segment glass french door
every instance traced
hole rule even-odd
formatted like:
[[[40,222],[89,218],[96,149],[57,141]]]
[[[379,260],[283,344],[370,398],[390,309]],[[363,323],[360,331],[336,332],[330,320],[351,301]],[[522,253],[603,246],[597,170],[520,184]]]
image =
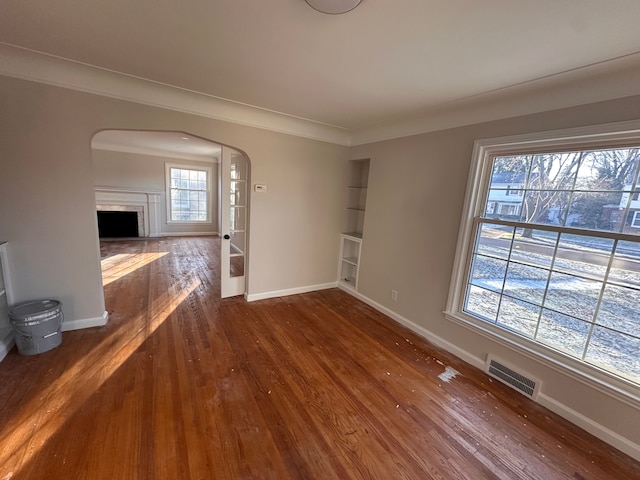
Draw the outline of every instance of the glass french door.
[[[248,171],[249,163],[247,157],[237,150],[223,146],[222,150],[221,173],[221,215],[221,298],[245,294],[245,266],[247,239],[247,213],[249,186],[248,181]]]

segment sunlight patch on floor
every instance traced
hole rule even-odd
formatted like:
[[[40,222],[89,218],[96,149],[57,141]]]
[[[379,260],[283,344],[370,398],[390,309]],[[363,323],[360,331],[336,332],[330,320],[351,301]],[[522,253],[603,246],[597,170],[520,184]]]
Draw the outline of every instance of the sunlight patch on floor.
[[[170,252],[156,252],[154,253],[120,254],[117,254],[106,258],[101,261],[103,286],[105,286],[164,256]]]
[[[18,474],[21,466],[27,464],[76,411],[84,405],[95,393],[163,323],[174,311],[201,283],[199,279],[193,279],[190,284],[183,288],[172,286],[155,301],[152,310],[154,314],[146,321],[140,316],[126,321],[131,325],[137,325],[137,330],[121,328],[112,335],[108,336],[88,355],[80,359],[63,373],[58,379],[52,381],[39,395],[23,405],[22,409],[0,431],[3,447],[0,451],[0,465],[12,470],[11,474]],[[154,258],[147,256],[144,260],[153,261]],[[167,252],[155,256],[163,256]],[[46,415],[42,412],[46,408]]]

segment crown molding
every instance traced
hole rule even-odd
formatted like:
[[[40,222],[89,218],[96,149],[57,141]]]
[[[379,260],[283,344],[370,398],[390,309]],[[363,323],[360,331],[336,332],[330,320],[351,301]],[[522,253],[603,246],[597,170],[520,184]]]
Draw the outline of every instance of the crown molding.
[[[485,93],[418,112],[415,116],[353,130],[346,129],[160,83],[11,45],[0,42],[0,75],[13,77],[205,117],[262,129],[345,146],[359,145],[490,121],[503,119],[631,96],[640,94],[640,52]]]
[[[412,118],[365,128],[352,132],[351,146],[359,145],[468,125],[554,110],[626,97],[640,94],[640,52],[629,55],[507,87],[446,104],[430,110],[424,111]]]
[[[50,55],[18,47],[0,42],[0,75],[22,79],[162,108],[286,134],[348,146],[350,142],[350,133],[345,129],[237,102],[180,88]]]

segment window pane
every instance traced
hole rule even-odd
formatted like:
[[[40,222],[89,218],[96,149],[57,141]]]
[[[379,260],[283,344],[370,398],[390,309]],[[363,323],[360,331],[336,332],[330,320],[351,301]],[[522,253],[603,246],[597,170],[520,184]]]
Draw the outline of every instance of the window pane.
[[[588,321],[592,321],[602,286],[602,283],[556,272],[552,272],[547,293],[545,300],[544,306],[562,313],[574,316]]]
[[[535,306],[529,303],[503,296],[500,306],[497,321],[500,324],[528,337],[533,338],[536,328],[540,311],[540,307]]]
[[[588,361],[638,382],[640,368],[640,241],[628,241],[629,235],[640,235],[640,147],[601,150],[567,151],[496,156],[490,160],[490,175],[486,177],[488,184],[477,186],[488,193],[482,205],[471,205],[473,212],[481,208],[483,217],[477,219],[468,280],[465,286],[464,312],[517,333],[583,361]]]
[[[544,308],[536,337],[536,340],[547,345],[579,358],[583,355],[591,324],[580,320],[574,317],[545,309]]]
[[[570,152],[566,153],[553,153],[537,154],[531,155],[531,165],[528,180],[527,188],[530,190],[546,191],[551,190],[570,190],[573,188],[581,158],[581,152]]]
[[[617,245],[608,280],[620,284],[630,286],[640,287],[640,242],[623,241],[619,241]]]
[[[476,247],[476,252],[487,255],[505,259],[509,258],[513,234],[515,230],[513,227],[507,227],[481,224]]]
[[[474,259],[470,277],[470,283],[494,291],[501,292],[503,286],[507,265],[506,261],[480,255],[476,255]]]
[[[169,187],[171,199],[170,204],[170,217],[172,221],[181,221],[198,222],[207,221],[208,217],[207,186],[207,171],[200,170],[175,168],[171,167],[169,171],[170,178]]]
[[[541,306],[549,275],[549,270],[528,266],[517,263],[509,262],[504,289],[504,293],[519,299],[528,301]]]
[[[511,254],[511,260],[513,260],[530,265],[550,268],[555,250],[558,237],[557,233],[540,230],[517,228],[515,237]]]
[[[472,285],[470,285],[464,309],[467,312],[494,323],[496,320],[500,299],[500,295],[494,292]]]
[[[630,288],[607,285],[604,292],[598,312],[596,323],[621,332],[625,332],[640,338],[640,291]]]
[[[578,176],[580,178],[589,178],[590,180],[587,184],[590,189],[618,191],[624,190],[629,191],[635,178],[638,167],[638,162],[640,158],[640,149],[636,148],[624,148],[620,149],[603,150],[586,152]]]
[[[535,190],[526,192],[521,214],[519,220],[526,223],[546,225],[565,225],[566,221],[571,197],[571,193],[567,191],[547,190]]]
[[[599,280],[603,280],[613,248],[614,241],[609,239],[561,233],[554,268],[556,270]]]
[[[603,327],[595,326],[592,335],[587,351],[585,359],[589,362],[600,366],[606,369],[616,371],[629,378],[637,382],[640,381],[640,349],[640,340],[636,338],[609,330]]]
[[[574,194],[567,221],[567,225],[572,227],[608,231],[620,231],[622,227],[622,218],[619,214],[620,210],[625,208],[626,204],[621,206],[622,192],[578,192]]]

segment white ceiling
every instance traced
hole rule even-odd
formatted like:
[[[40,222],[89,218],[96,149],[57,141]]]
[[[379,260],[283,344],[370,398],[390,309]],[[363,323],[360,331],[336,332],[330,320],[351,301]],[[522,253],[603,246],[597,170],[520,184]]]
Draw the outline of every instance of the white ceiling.
[[[0,18],[0,42],[29,49],[177,87],[353,131],[437,115],[483,97],[498,99],[503,91],[505,98],[523,86],[540,85],[547,89],[566,86],[567,78],[618,75],[622,61],[625,71],[640,72],[639,0],[364,0],[355,10],[343,15],[324,15],[312,9],[302,0],[192,0],[185,2],[162,0],[3,0]],[[640,93],[640,86],[636,81],[630,89],[592,89],[571,101],[577,103]]]

